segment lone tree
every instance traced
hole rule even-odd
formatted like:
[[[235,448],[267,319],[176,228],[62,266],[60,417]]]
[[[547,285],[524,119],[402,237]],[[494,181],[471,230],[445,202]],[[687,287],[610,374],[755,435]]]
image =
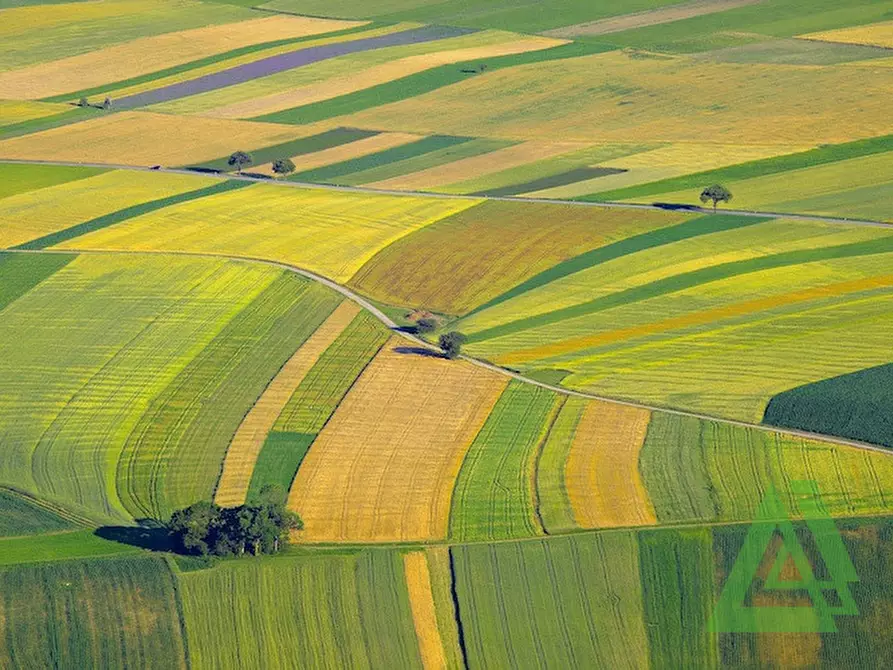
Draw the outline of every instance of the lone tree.
[[[78,103],[78,106],[84,108],[89,106],[89,103],[87,98],[85,97],[81,97]]]
[[[273,172],[279,175],[286,175],[295,171],[296,167],[292,160],[288,158],[281,158],[273,162],[272,167]]]
[[[421,334],[429,334],[437,330],[439,324],[436,318],[424,317],[417,320],[416,325],[415,324],[416,333]]]
[[[462,346],[468,338],[465,335],[457,331],[452,331],[440,336],[439,341],[439,345],[448,359],[455,359],[460,355]]]
[[[733,197],[731,192],[725,187],[719,184],[716,184],[704,189],[701,194],[700,197],[701,202],[705,204],[709,201],[713,202],[714,211],[716,211],[719,202],[727,202],[731,201]]]
[[[236,151],[228,158],[228,165],[236,167],[239,174],[241,174],[243,166],[253,164],[253,159],[249,153],[242,151]]]
[[[110,98],[106,97],[103,102],[102,107],[104,110],[110,110],[112,106],[112,102]]]
[[[265,485],[255,500],[237,507],[223,508],[209,502],[198,502],[173,514],[168,526],[174,545],[178,551],[190,554],[223,556],[242,555],[247,551],[254,555],[276,553],[288,540],[289,531],[302,528],[303,524],[298,516],[285,508],[286,497],[280,486]]]

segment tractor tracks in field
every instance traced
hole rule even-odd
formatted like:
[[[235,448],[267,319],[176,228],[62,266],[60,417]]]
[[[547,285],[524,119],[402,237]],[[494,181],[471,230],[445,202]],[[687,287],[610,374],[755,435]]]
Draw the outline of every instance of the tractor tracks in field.
[[[828,435],[719,417],[668,407],[664,407],[565,388],[528,378],[521,374],[486,361],[461,354],[460,359],[468,363],[524,383],[530,384],[569,397],[575,397],[606,402],[649,411],[708,421],[725,425],[823,442],[891,455],[891,450],[877,445]],[[30,250],[18,249],[0,250],[0,253],[43,254],[65,253],[69,254],[148,255],[160,255],[211,258],[261,264],[285,270],[319,283],[337,292],[369,312],[394,333],[414,344],[432,351],[440,351],[435,345],[403,329],[370,301],[347,287],[316,273],[292,264],[255,257],[220,253],[156,250],[73,249],[75,248]]]
[[[823,223],[893,228],[893,223],[874,220],[791,213],[749,210],[722,209],[715,212],[710,208],[674,203],[664,203],[592,202],[588,201],[510,196],[465,195],[436,193],[428,191],[407,191],[293,181],[239,174],[207,172],[183,168],[151,167],[105,163],[0,158],[0,163],[13,164],[96,168],[212,177],[273,185],[279,187],[323,190],[340,192],[451,200],[492,201],[501,202],[538,203],[598,208],[678,212],[708,215],[716,213],[737,216],[819,222]]]

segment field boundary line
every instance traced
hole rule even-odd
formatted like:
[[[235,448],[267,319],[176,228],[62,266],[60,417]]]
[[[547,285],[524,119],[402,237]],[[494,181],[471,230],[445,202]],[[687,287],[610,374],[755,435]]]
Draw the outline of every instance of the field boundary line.
[[[486,361],[461,354],[460,359],[477,366],[522,382],[540,387],[563,395],[617,404],[635,408],[744,428],[861,449],[893,456],[893,450],[869,443],[805,431],[755,423],[644,403],[560,387],[526,377],[521,374]],[[258,263],[287,270],[327,286],[366,309],[397,335],[424,348],[438,351],[436,346],[402,329],[389,317],[368,300],[345,286],[313,272],[287,263],[254,257],[205,252],[91,249],[58,249],[24,250],[10,249],[3,252],[28,254],[57,253],[156,255],[215,258],[241,262]]]
[[[668,203],[664,205],[608,201],[600,202],[546,198],[528,198],[517,196],[497,196],[446,194],[427,191],[406,191],[358,186],[345,186],[307,182],[301,182],[226,173],[209,174],[181,168],[153,167],[105,163],[80,162],[5,158],[0,155],[0,163],[34,165],[48,165],[64,167],[90,167],[121,170],[142,171],[222,178],[285,187],[395,196],[439,199],[553,204],[614,209],[649,210],[671,212],[687,212],[693,214],[710,215],[717,214],[819,222],[833,224],[868,226],[887,228],[893,228],[893,222],[804,214],[747,210],[720,209],[715,212],[712,208],[701,207],[679,203]]]

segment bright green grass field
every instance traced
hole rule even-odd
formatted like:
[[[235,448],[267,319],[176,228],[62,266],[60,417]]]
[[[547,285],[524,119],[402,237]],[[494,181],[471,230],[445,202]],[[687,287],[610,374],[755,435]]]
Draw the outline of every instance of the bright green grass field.
[[[455,574],[455,586],[465,638],[469,667],[484,668],[535,667],[575,667],[642,668],[648,664],[649,643],[643,610],[643,585],[640,581],[639,550],[635,533],[625,531],[486,545],[459,546],[451,548]],[[647,618],[650,627],[663,623],[661,613]]]
[[[497,402],[486,422],[467,452],[454,489],[450,517],[450,536],[457,541],[496,539],[543,534],[534,509],[534,468],[538,450],[558,410],[561,400],[555,393],[523,382],[512,381]]]
[[[135,557],[110,560],[69,561],[46,564],[8,567],[0,570],[0,621],[4,622],[4,643],[0,645],[0,666],[12,668],[72,668],[127,667],[186,668],[186,649],[178,617],[173,577],[162,558]]]
[[[536,468],[536,487],[539,515],[545,531],[549,534],[577,529],[565,481],[565,468],[573,443],[575,432],[589,401],[583,398],[568,397],[554,422],[544,443]]]
[[[59,166],[0,163],[0,198],[85,178],[100,174],[104,170],[96,168],[70,167]]]
[[[5,445],[0,464],[0,480],[92,518],[124,520],[137,516],[163,516],[175,507],[212,495],[225,450],[239,422],[281,366],[340,300],[334,293],[274,268],[208,259],[123,255],[79,256],[0,311],[0,440]],[[68,256],[14,258],[25,273],[47,262]]]
[[[272,669],[302,667],[325,668],[421,668],[421,664],[403,572],[402,556],[391,551],[367,550],[353,555],[326,554],[318,557],[295,558],[283,557],[226,563],[212,569],[181,574],[179,581],[191,662],[195,668],[263,667]]]

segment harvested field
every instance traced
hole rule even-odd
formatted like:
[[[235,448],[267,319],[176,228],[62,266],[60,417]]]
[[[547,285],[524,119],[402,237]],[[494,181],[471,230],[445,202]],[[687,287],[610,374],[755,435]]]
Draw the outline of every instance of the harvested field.
[[[650,26],[665,24],[700,16],[723,12],[735,8],[760,2],[762,0],[690,0],[670,6],[627,14],[618,17],[598,20],[545,31],[543,34],[558,38],[573,38],[605,35]]]
[[[78,91],[142,75],[256,43],[329,32],[360,25],[362,23],[279,15],[220,25],[205,27],[137,39],[115,46],[0,74],[0,97],[40,99]]]
[[[274,670],[291,670],[298,659],[303,668],[372,668],[395,667],[416,670],[422,667],[409,601],[401,556],[393,551],[367,550],[345,554],[328,554],[226,562],[210,569],[181,574],[178,579],[191,665],[203,668],[262,667]]]
[[[385,248],[358,271],[350,281],[351,286],[388,303],[418,307],[453,314],[462,314],[509,291],[542,272],[547,273],[560,262],[647,231],[678,223],[685,215],[660,212],[639,212],[533,203],[485,202],[420,230]],[[508,235],[513,241],[512,245],[505,244]]]
[[[845,65],[821,67],[720,63],[679,56],[639,57],[634,53],[614,52],[537,63],[489,72],[422,96],[339,118],[341,124],[427,134],[458,134],[519,140],[552,140],[593,142],[701,142],[708,133],[719,144],[805,146],[874,137],[892,132],[885,96],[893,85],[892,68],[859,68],[858,74]],[[809,109],[809,114],[792,115],[791,109]]]
[[[579,421],[565,467],[565,481],[568,497],[578,526],[583,528],[622,527],[656,524],[656,519],[639,471],[639,457],[650,419],[650,411],[598,401],[591,401]]]
[[[804,35],[800,36],[805,39],[852,44],[872,45],[893,49],[893,21],[884,21],[886,22],[875,23],[847,28]]]
[[[359,306],[350,301],[343,301],[327,318],[299,347],[295,353],[281,369],[242,421],[227,451],[220,480],[215,491],[215,503],[225,507],[241,505],[245,502],[255,465],[268,434],[294,392],[325,350],[329,347],[360,311]]]
[[[275,430],[303,434],[316,434],[321,430],[362,371],[388,339],[390,333],[373,315],[363,311],[354,320],[322,354],[304,378],[281,413],[275,425]]]
[[[416,551],[404,554],[404,569],[414,625],[423,667],[427,670],[437,670],[447,667],[443,644],[439,631],[431,580],[426,552]]]
[[[174,579],[162,558],[141,556],[124,558],[72,561],[10,567],[0,570],[0,616],[4,629],[4,643],[0,648],[0,663],[5,667],[145,667],[187,668],[186,647],[178,617]]]
[[[238,146],[250,149],[271,145],[295,139],[305,134],[301,129],[273,124],[173,116],[146,112],[123,112],[24,136],[0,141],[0,158],[65,161],[91,163],[112,163],[142,166],[161,164],[169,166],[199,163],[216,158]]]
[[[299,513],[306,524],[301,538],[312,541],[371,541],[436,539],[446,536],[453,485],[466,452],[507,382],[499,376],[468,364],[452,362],[415,353],[400,353],[402,340],[391,340],[358,380],[317,439],[298,472],[289,497],[289,507]]]
[[[379,133],[372,136],[311,153],[294,156],[289,156],[299,173],[334,164],[349,161],[421,140],[420,136],[403,133]],[[259,166],[250,168],[252,172],[274,176],[271,162]]]
[[[0,199],[0,246],[13,247],[144,202],[186,193],[195,189],[215,184],[217,180],[173,174],[155,174],[127,171],[111,171],[28,191]]]
[[[521,38],[504,33],[505,42],[487,46],[461,48],[407,57],[371,67],[356,73],[287,91],[279,92],[210,110],[206,115],[224,118],[250,118],[296,108],[362,90],[443,65],[490,58],[551,48],[566,43],[562,41],[538,37]]]
[[[339,281],[345,281],[378,251],[411,232],[475,205],[476,201],[453,201],[359,193],[337,193],[320,190],[285,188],[262,184],[164,209],[79,238],[63,246],[99,249],[190,251],[240,255],[296,264]]]
[[[223,4],[210,5],[189,0],[106,0],[101,2],[86,2],[66,3],[62,9],[55,3],[3,10],[3,20],[0,31],[5,47],[0,57],[0,70],[8,70],[82,54],[116,44],[122,44],[136,39],[160,34],[240,21],[256,17],[245,9]]]
[[[413,44],[447,38],[466,33],[461,29],[434,27],[424,27],[375,37],[363,38],[322,46],[308,48],[276,55],[190,80],[125,97],[115,102],[118,107],[129,109],[152,105],[235,85],[257,78],[300,67],[331,58],[361,51],[405,44]]]
[[[439,190],[438,187],[472,179],[489,173],[503,170],[573,151],[578,145],[567,143],[534,141],[517,144],[481,155],[466,158],[394,178],[377,184],[378,187],[405,190]]]
[[[487,540],[540,535],[543,531],[535,510],[535,468],[538,452],[560,408],[561,399],[550,391],[521,382],[512,381],[494,407],[483,427],[468,450],[455,485],[450,516],[450,538],[459,541]]]

